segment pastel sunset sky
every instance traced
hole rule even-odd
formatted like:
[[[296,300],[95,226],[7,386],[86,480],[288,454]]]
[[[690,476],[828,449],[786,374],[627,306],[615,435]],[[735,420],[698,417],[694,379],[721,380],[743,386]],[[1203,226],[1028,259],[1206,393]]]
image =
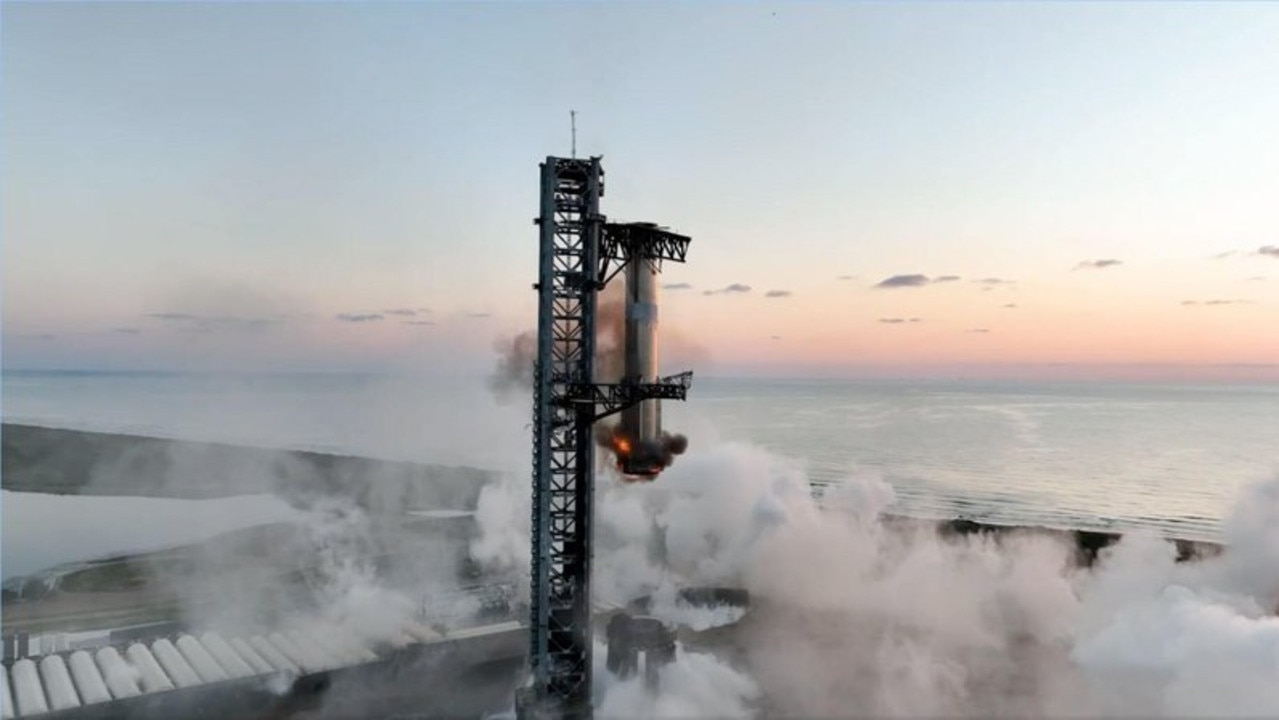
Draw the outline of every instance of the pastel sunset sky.
[[[652,220],[693,236],[688,265],[667,267],[662,315],[667,364],[721,374],[1067,376],[1279,379],[1279,11],[1277,3],[567,3],[6,3],[0,18],[4,366],[8,368],[219,370],[487,370],[495,343],[535,325],[537,165],[545,156],[569,154],[569,108],[578,111],[578,154],[602,155],[607,175],[603,211],[613,220]]]

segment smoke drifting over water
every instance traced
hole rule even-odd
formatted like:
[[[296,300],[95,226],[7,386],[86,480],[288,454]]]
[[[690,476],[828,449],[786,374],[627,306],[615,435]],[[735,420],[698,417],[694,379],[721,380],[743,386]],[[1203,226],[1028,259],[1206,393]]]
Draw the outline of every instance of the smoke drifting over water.
[[[738,586],[750,591],[753,608],[735,630],[740,651],[731,661],[682,647],[675,663],[664,669],[658,695],[599,671],[596,711],[601,717],[770,715],[919,717],[1136,716],[1174,717],[1272,714],[1279,701],[1279,619],[1272,614],[1279,601],[1279,477],[1246,493],[1226,526],[1231,547],[1219,557],[1179,565],[1173,545],[1151,535],[1128,535],[1088,569],[1076,566],[1073,546],[1043,534],[941,537],[932,527],[883,523],[882,514],[895,501],[891,486],[874,477],[854,477],[830,490],[821,505],[813,499],[803,471],[792,463],[747,445],[719,445],[688,456],[654,484],[598,483],[596,598],[609,607],[641,595],[671,596],[673,587]],[[486,520],[484,531],[499,533],[528,511],[523,495],[510,518]],[[670,605],[655,603],[651,613],[673,623],[681,620]]]

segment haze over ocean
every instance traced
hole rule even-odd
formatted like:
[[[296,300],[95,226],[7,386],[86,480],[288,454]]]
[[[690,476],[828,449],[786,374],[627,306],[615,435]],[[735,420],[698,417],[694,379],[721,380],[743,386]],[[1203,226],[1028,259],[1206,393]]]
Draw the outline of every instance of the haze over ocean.
[[[1279,468],[1273,440],[1279,421],[1279,385],[1060,382],[781,380],[698,378],[686,404],[667,403],[665,423],[690,435],[690,454],[715,443],[745,441],[802,464],[815,488],[852,475],[878,475],[894,486],[900,513],[1073,527],[1155,528],[1173,536],[1216,539],[1219,520],[1242,485],[1272,476]],[[244,374],[240,375],[8,371],[3,378],[5,421],[476,466],[516,473],[527,472],[529,407],[525,397],[496,400],[481,381],[338,374]]]

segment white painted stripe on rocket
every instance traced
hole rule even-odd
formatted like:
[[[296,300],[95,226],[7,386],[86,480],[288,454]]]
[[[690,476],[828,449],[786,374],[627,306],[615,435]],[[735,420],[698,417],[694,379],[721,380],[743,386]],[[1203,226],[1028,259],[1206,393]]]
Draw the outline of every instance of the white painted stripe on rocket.
[[[80,707],[81,703],[72,681],[65,662],[60,655],[49,655],[40,660],[39,665],[40,675],[43,682],[50,708],[55,711]]]
[[[103,678],[91,655],[86,650],[80,650],[71,654],[68,661],[72,678],[80,695],[82,702],[86,705],[109,701],[111,696]]]
[[[173,681],[166,675],[150,649],[141,643],[135,643],[126,648],[126,655],[139,682],[143,692],[149,693],[166,691],[176,689]]]
[[[14,663],[12,669],[12,679],[17,711],[20,716],[27,716],[47,713],[49,709],[39,678],[36,663],[27,657]]]

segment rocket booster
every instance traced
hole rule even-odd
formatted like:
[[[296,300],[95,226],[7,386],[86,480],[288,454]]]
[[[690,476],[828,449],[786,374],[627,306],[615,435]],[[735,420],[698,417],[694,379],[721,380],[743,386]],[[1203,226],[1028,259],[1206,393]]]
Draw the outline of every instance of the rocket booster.
[[[655,382],[658,377],[658,281],[655,262],[635,257],[627,266],[624,335],[624,377],[639,382]],[[624,410],[622,414],[621,429],[625,434],[642,442],[659,439],[661,431],[660,400],[646,400]]]
[[[627,264],[625,273],[624,348],[623,378],[628,381],[650,383],[659,380],[658,303],[658,269],[656,260],[635,257]],[[660,400],[645,400],[622,411],[620,423],[612,432],[611,444],[617,457],[619,470],[625,475],[650,480],[670,464],[673,455],[683,452],[687,441],[681,436],[671,436],[662,430]]]

